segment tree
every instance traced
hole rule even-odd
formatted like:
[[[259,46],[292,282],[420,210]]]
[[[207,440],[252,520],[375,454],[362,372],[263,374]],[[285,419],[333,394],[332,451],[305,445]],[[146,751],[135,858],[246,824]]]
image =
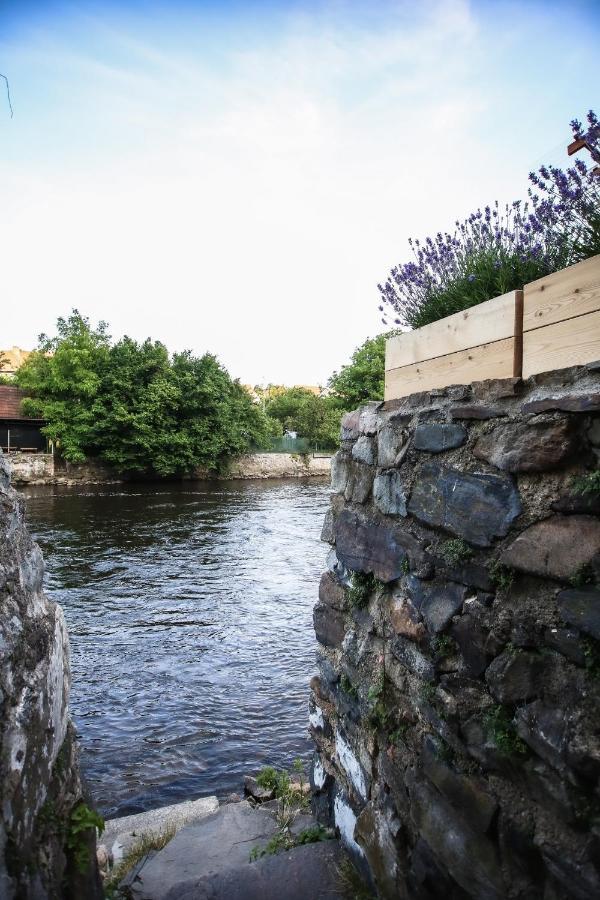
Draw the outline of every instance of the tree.
[[[342,367],[339,372],[334,372],[328,382],[332,397],[336,400],[341,408],[347,411],[352,410],[364,402],[372,400],[383,400],[384,396],[385,362],[385,341],[395,332],[390,332],[373,338],[369,338],[359,347],[354,351],[350,363]]]
[[[328,397],[317,395],[304,387],[293,387],[269,386],[265,400],[265,409],[268,417],[280,423],[282,431],[296,431],[300,437],[305,438],[312,444],[324,447],[333,447],[339,442],[340,410]]]
[[[31,396],[22,402],[25,414],[45,418],[49,423],[43,430],[47,437],[58,445],[67,460],[82,461],[96,448],[99,388],[109,363],[110,341],[106,323],[100,322],[96,328],[75,309],[67,319],[61,317],[57,321],[57,335],[51,338],[44,334],[40,335],[38,347],[16,373],[15,380],[18,385],[28,391]]]
[[[246,451],[255,445],[264,446],[269,436],[269,426],[265,415],[239,383],[233,380],[214,356],[208,353],[199,358],[186,351],[170,358],[167,348],[161,342],[148,339],[141,344],[126,336],[112,346],[103,322],[95,329],[75,310],[69,320],[58,319],[58,335],[51,339],[41,335],[39,348],[19,371],[19,384],[32,394],[26,401],[28,411],[47,419],[46,435],[57,442],[65,458],[78,462],[95,455],[121,472],[167,476],[191,471],[199,466],[220,469],[229,457]]]

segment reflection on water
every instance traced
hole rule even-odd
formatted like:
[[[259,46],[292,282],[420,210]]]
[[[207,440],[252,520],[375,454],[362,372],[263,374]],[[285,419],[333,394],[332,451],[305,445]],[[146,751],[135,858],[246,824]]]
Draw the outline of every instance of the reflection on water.
[[[97,804],[105,815],[125,814],[213,793],[223,794],[240,789],[243,774],[267,763],[289,765],[294,757],[310,751],[306,731],[308,682],[315,668],[312,611],[326,550],[318,538],[329,495],[325,482],[276,481],[60,488],[29,488],[26,492],[30,527],[45,552],[47,592],[63,605],[70,632],[73,682],[70,704],[82,745],[82,766]]]

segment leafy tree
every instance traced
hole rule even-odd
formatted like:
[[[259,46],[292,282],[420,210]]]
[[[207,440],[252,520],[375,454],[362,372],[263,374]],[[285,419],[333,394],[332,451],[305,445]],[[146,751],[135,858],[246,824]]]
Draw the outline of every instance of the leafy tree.
[[[95,455],[121,472],[167,476],[190,471],[199,466],[216,469],[222,467],[229,456],[241,453],[256,445],[264,446],[269,437],[269,424],[262,410],[238,382],[233,380],[212,354],[198,358],[187,352],[175,354],[171,360],[164,344],[149,339],[140,344],[127,336],[111,346],[104,322],[95,329],[76,310],[68,319],[58,319],[58,335],[51,339],[42,335],[39,348],[19,371],[19,384],[30,392],[31,397],[25,401],[28,411],[49,420],[44,432],[58,444],[65,458],[76,462]]]
[[[267,390],[265,398],[265,409],[268,417],[280,423],[281,431],[296,431],[300,437],[306,438],[310,443],[324,447],[336,446],[339,440],[340,412],[338,406],[327,397],[318,395],[303,387],[294,387],[270,386]]]
[[[109,364],[110,342],[106,323],[100,322],[95,329],[76,309],[67,319],[61,317],[57,321],[57,334],[53,337],[40,335],[38,348],[18,370],[15,377],[16,383],[32,395],[23,402],[24,412],[28,415],[43,417],[49,422],[43,433],[58,445],[66,459],[73,461],[83,461],[89,453],[93,453],[96,445],[99,388]]]
[[[384,399],[385,359],[385,341],[395,332],[390,332],[373,338],[369,338],[359,347],[354,351],[350,363],[342,367],[339,372],[334,372],[327,383],[332,395],[341,408],[347,411],[352,410],[366,401]]]

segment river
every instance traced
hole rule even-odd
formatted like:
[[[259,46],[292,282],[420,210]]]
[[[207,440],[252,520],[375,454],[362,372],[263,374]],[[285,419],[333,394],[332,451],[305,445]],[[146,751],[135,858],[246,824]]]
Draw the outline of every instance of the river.
[[[280,481],[27,488],[28,522],[46,557],[46,592],[64,608],[71,641],[72,677],[71,709],[81,744],[82,767],[97,806],[106,817],[128,814],[196,797],[242,790],[243,775],[267,764],[289,767],[296,756],[309,757],[307,718],[308,683],[315,670],[312,613],[327,547],[318,540],[329,497],[325,481]]]

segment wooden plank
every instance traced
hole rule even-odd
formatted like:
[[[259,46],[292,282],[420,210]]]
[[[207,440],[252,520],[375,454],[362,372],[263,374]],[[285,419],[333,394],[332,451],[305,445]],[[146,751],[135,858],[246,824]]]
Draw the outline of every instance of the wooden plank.
[[[386,369],[392,369],[447,355],[484,344],[512,337],[514,333],[515,290],[504,295],[492,299],[416,330],[390,338],[386,343]]]
[[[589,313],[600,309],[600,254],[529,284],[524,287],[524,304],[523,327],[524,332]]]
[[[523,378],[539,373],[600,360],[600,310],[524,333],[523,338]]]
[[[391,400],[406,396],[412,393],[445,387],[452,384],[465,384],[475,381],[497,378],[509,378],[513,376],[515,349],[515,339],[512,337],[407,366],[397,367],[385,372],[385,400]]]
[[[513,377],[521,377],[523,364],[523,318],[524,296],[522,290],[517,290],[515,294],[514,327],[513,369]]]

